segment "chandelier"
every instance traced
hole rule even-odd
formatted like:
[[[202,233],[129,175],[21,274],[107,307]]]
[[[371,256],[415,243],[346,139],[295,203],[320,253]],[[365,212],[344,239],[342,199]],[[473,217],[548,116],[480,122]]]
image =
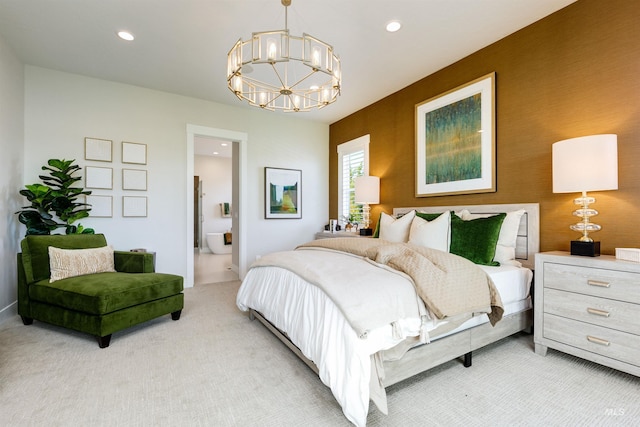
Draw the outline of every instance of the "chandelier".
[[[251,105],[273,111],[298,112],[321,108],[336,101],[340,93],[341,81],[340,58],[335,54],[332,46],[306,33],[301,36],[290,35],[287,20],[287,9],[292,0],[280,0],[285,9],[285,30],[254,32],[250,40],[239,39],[228,54],[227,67],[227,81],[229,89],[241,100],[246,100]]]

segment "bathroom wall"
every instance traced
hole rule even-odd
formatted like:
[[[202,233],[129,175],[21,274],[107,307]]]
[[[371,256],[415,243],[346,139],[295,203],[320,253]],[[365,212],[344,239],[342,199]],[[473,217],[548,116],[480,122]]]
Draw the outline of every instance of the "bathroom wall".
[[[229,230],[232,225],[232,221],[231,217],[222,217],[220,203],[228,202],[231,203],[232,193],[232,159],[209,156],[194,155],[194,174],[199,177],[202,187],[202,229],[201,248],[209,252],[205,237],[207,232],[224,232]]]

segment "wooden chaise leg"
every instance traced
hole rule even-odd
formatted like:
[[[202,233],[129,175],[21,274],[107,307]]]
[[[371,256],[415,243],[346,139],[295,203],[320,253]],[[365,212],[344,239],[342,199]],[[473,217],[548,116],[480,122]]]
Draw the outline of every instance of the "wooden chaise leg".
[[[29,325],[33,324],[33,318],[25,317],[26,316],[21,316],[21,318],[24,326],[25,325]]]
[[[172,320],[176,321],[180,319],[181,313],[182,310],[177,310],[179,311],[172,312],[171,315]]]
[[[466,369],[467,368],[472,366],[472,352],[469,352],[464,355],[464,360],[463,365]]]
[[[101,337],[97,337],[99,346],[101,348],[105,348],[109,346],[112,335],[113,334],[111,334]]]

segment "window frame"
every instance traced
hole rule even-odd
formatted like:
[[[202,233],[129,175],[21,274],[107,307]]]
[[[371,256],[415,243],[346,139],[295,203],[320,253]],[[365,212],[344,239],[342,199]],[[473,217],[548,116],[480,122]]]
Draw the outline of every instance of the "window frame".
[[[368,134],[343,143],[337,146],[338,158],[338,211],[338,221],[340,224],[344,224],[344,206],[343,181],[345,177],[345,172],[343,168],[344,155],[350,155],[359,151],[364,151],[363,162],[363,169],[362,167],[363,176],[369,176],[369,153],[370,135]]]

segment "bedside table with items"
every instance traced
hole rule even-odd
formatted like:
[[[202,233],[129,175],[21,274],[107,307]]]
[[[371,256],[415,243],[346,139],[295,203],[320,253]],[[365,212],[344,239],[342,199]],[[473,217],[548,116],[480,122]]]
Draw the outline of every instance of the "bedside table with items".
[[[345,231],[337,231],[332,233],[327,231],[322,232],[317,232],[315,235],[315,239],[335,238],[346,237],[356,237],[361,238],[359,237],[365,238],[365,237],[369,238],[373,237],[371,235],[367,236],[363,236],[358,233]]]
[[[640,377],[640,263],[619,260],[612,256],[587,257],[571,255],[566,252],[548,252],[536,254],[535,261],[534,341],[536,353],[543,356],[551,348],[635,375]]]

